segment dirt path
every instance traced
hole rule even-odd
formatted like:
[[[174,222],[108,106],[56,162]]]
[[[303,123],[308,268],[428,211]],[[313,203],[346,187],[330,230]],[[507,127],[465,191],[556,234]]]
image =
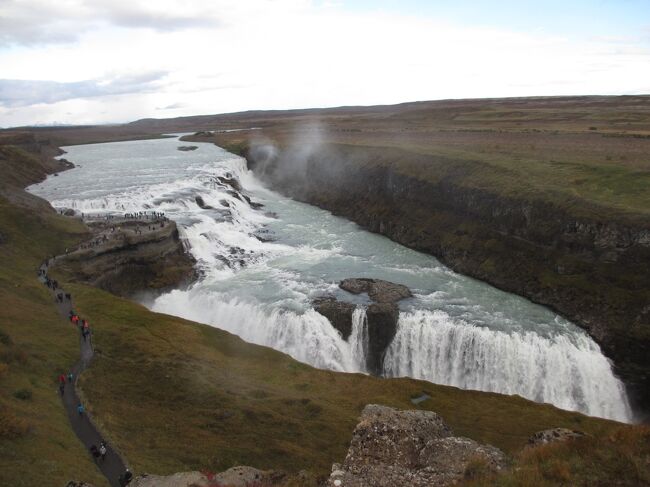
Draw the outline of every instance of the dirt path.
[[[93,357],[92,333],[84,340],[79,329],[70,322],[69,318],[72,307],[72,300],[63,299],[60,303],[56,298],[57,294],[65,292],[61,287],[51,291],[59,312],[66,321],[71,333],[79,334],[80,352],[80,359],[73,367],[71,371],[74,377],[72,384],[67,380],[62,398],[64,407],[66,411],[73,430],[84,445],[90,456],[90,446],[95,445],[98,449],[103,437],[86,412],[80,415],[77,408],[81,401],[76,391],[76,383],[80,373],[88,367]],[[106,443],[107,452],[104,460],[99,459],[95,460],[97,466],[113,487],[120,487],[119,479],[126,469],[125,463],[122,459],[113,449],[111,445]],[[45,284],[47,280],[47,264],[42,264],[41,269],[43,273],[38,278]]]

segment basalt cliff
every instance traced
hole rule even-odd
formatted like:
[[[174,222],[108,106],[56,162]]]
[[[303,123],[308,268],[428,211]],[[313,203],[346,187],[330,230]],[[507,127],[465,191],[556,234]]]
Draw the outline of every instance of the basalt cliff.
[[[635,400],[646,409],[650,403],[650,288],[650,221],[632,217],[624,212],[614,213],[589,204],[576,204],[574,209],[552,204],[552,198],[539,198],[533,193],[526,197],[517,192],[497,191],[465,184],[465,176],[474,169],[472,161],[455,161],[436,156],[417,154],[394,148],[377,148],[331,144],[322,145],[316,149],[297,146],[279,148],[268,142],[237,147],[255,173],[270,186],[296,199],[313,204],[354,221],[368,230],[379,233],[407,246],[433,255],[456,271],[485,281],[501,289],[521,295],[551,308],[586,329],[614,362],[618,373],[627,383]],[[427,167],[428,178],[418,177],[417,167]],[[409,171],[394,162],[408,160]]]

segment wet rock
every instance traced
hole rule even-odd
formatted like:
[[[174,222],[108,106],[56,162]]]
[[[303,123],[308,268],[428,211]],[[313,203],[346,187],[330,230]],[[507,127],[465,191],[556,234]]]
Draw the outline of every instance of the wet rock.
[[[223,185],[226,185],[231,187],[236,191],[242,191],[242,187],[240,183],[236,178],[232,177],[227,177],[217,176],[217,181]]]
[[[66,487],[94,487],[94,485],[83,481],[74,480],[70,480],[65,486]]]
[[[262,242],[271,242],[276,240],[275,236],[267,229],[260,229],[253,234],[253,236]]]
[[[411,297],[413,297],[408,287],[398,284],[378,279],[358,278],[350,278],[342,281],[339,285],[340,288],[345,290],[354,294],[367,293],[370,299],[378,303],[388,303]]]
[[[398,306],[394,303],[387,303],[374,303],[369,306],[366,311],[368,330],[368,350],[366,360],[366,365],[368,372],[377,375],[381,375],[383,368],[383,361],[386,349],[392,341],[396,333],[399,314]]]
[[[555,442],[572,440],[574,439],[586,437],[586,434],[580,431],[563,428],[555,428],[538,432],[529,438],[528,442],[529,446],[537,446]]]
[[[225,207],[228,208],[230,207],[230,203],[227,200],[223,199],[219,201],[220,204]]]
[[[364,408],[359,422],[354,431],[348,453],[342,464],[334,464],[327,485],[331,487],[393,486],[404,485],[415,487],[453,485],[467,476],[468,469],[479,462],[482,469],[498,472],[507,466],[505,455],[498,449],[489,445],[482,445],[471,439],[453,436],[452,431],[436,413],[428,411],[403,411],[381,405],[369,405]]]
[[[263,204],[258,202],[250,201],[249,203],[251,207],[251,208],[255,209],[259,209],[264,207],[264,205]]]
[[[177,147],[177,150],[182,151],[193,151],[199,148],[197,147],[199,146],[195,146],[191,145],[193,146],[181,146]]]
[[[72,209],[68,209],[70,208],[63,210],[63,215],[66,216],[73,216],[75,215],[75,211]]]
[[[195,199],[196,202],[199,207],[203,209],[214,209],[214,207],[207,205],[201,196],[196,196]]]
[[[357,306],[351,303],[341,302],[332,297],[317,299],[313,304],[316,311],[325,316],[330,322],[341,334],[344,340],[348,340],[352,330],[352,314]]]

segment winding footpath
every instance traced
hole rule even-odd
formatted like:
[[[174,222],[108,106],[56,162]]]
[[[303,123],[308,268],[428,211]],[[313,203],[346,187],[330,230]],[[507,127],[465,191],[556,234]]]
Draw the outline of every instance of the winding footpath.
[[[79,374],[89,366],[94,354],[91,333],[85,341],[79,331],[80,353],[80,359],[70,371],[73,375],[73,383],[66,382],[62,400],[73,430],[85,447],[91,459],[90,448],[93,444],[98,448],[104,438],[87,413],[79,414],[77,408],[81,401],[76,391],[76,385]],[[107,452],[104,459],[94,459],[97,466],[113,487],[121,487],[120,477],[126,470],[125,462],[108,442],[106,446]],[[66,293],[61,287],[51,289],[53,298],[60,314],[70,323],[69,318],[72,308],[72,299],[65,299],[61,302],[56,298],[59,293]],[[49,261],[41,266],[39,276],[40,281],[46,284],[48,279],[47,272]]]

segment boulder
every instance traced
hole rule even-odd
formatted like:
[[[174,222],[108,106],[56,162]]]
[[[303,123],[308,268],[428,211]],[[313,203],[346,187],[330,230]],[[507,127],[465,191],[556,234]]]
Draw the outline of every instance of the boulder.
[[[581,431],[566,429],[568,428],[555,428],[537,432],[529,438],[528,443],[529,446],[537,446],[555,442],[566,441],[584,437],[587,435]]]
[[[354,431],[348,453],[342,464],[334,464],[327,485],[331,487],[362,487],[407,485],[414,487],[454,485],[472,474],[479,464],[483,470],[498,472],[506,467],[506,457],[500,450],[490,445],[482,445],[471,439],[453,436],[452,431],[436,413],[428,411],[412,410],[401,410],[379,405],[368,405],[363,410],[360,420]]]
[[[192,146],[181,146],[177,147],[177,150],[182,151],[193,151],[199,148],[197,147],[199,146],[190,145]]]
[[[340,288],[345,290],[354,294],[367,293],[370,299],[378,303],[392,303],[407,298],[412,297],[410,290],[406,286],[379,279],[359,278],[350,278],[342,281],[339,285]]]

